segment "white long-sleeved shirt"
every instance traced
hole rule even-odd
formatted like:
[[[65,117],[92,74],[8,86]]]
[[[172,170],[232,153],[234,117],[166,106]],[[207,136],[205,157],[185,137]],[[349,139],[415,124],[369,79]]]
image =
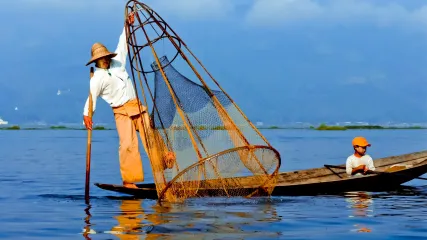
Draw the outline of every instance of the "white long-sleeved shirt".
[[[373,164],[373,159],[368,155],[367,154],[359,158],[352,154],[347,158],[346,165],[346,173],[349,175],[351,175],[352,171],[352,169],[357,167],[361,165],[365,165],[367,166],[369,170],[375,171],[374,162]],[[360,173],[359,173],[355,175],[360,175]]]
[[[118,107],[131,100],[136,98],[135,89],[129,75],[126,70],[126,62],[128,50],[126,40],[126,31],[123,27],[123,31],[119,39],[119,42],[115,51],[117,54],[111,61],[109,70],[95,67],[94,75],[90,80],[90,90],[93,102],[93,113],[96,108],[96,101],[99,96],[105,100],[111,107]],[[85,104],[83,114],[88,117],[89,96]]]

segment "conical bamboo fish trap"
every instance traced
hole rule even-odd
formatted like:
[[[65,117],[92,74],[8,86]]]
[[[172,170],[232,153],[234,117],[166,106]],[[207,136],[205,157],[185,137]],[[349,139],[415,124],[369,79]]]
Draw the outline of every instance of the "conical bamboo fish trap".
[[[135,23],[131,25],[126,24],[130,64],[135,86],[137,85],[135,79],[139,80],[139,91],[143,97],[143,104],[151,107],[150,117],[145,119],[143,132],[148,140],[147,149],[159,200],[174,202],[181,201],[191,197],[240,196],[244,197],[270,195],[276,184],[281,161],[280,155],[249,120],[237,105],[190,50],[184,42],[168,24],[153,10],[143,3],[131,0],[126,4],[125,17],[134,12]],[[160,55],[159,47],[169,43],[171,56]],[[148,52],[150,60],[147,67],[143,55]],[[177,70],[177,66],[182,67],[182,71]],[[185,75],[180,72],[188,70]]]

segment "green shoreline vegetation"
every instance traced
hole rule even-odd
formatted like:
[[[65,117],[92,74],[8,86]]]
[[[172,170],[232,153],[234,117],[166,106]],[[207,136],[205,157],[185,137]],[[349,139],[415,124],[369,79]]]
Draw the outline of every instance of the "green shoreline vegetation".
[[[41,127],[21,127],[17,125],[13,125],[13,126],[4,127],[0,127],[0,130],[85,130],[87,129],[83,127],[81,128],[71,127],[63,126],[59,126]],[[92,129],[95,130],[115,130],[112,128],[107,128],[103,126],[96,126]]]
[[[357,130],[361,129],[370,130],[390,130],[407,129],[411,130],[420,129],[427,129],[427,128],[419,126],[398,127],[387,127],[376,125],[358,125],[338,126],[331,126],[324,124],[322,124],[316,128],[312,127],[310,127],[311,129],[320,130],[342,130],[340,131],[347,130]]]
[[[427,129],[427,127],[418,126],[396,127],[391,126],[369,125],[354,125],[342,126],[321,124],[317,127],[312,126],[308,127],[284,127],[274,126],[262,127],[258,127],[258,129],[268,130],[285,129],[300,129],[305,130],[334,131],[357,130],[361,129],[368,130],[394,130],[405,129],[412,130],[423,129]],[[10,126],[0,127],[0,130],[87,130],[83,127],[80,128],[76,127],[69,127],[61,125],[56,126],[42,127],[22,127],[17,125]],[[199,126],[196,130],[226,130],[226,126]],[[113,128],[108,128],[104,126],[95,126],[92,130],[116,130]],[[172,130],[186,130],[185,126],[174,126]]]

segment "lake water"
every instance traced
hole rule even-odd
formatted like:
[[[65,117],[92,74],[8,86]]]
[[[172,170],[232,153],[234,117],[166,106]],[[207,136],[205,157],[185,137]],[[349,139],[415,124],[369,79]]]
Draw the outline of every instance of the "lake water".
[[[357,238],[372,239],[427,239],[427,181],[415,180],[404,184],[416,188],[389,192],[366,192],[350,193],[339,196],[318,196],[280,197],[249,199],[235,198],[217,198],[191,199],[182,204],[166,204],[160,207],[155,200],[141,200],[100,189],[91,184],[91,198],[89,206],[84,203],[84,192],[87,131],[69,130],[22,130],[18,131],[0,131],[0,149],[1,153],[0,184],[0,239],[7,239],[349,239]],[[281,154],[282,160],[281,171],[286,171],[320,167],[324,164],[343,164],[352,151],[351,142],[352,138],[359,135],[365,136],[372,144],[367,153],[376,158],[427,150],[427,130],[358,130],[336,131],[292,130],[262,130],[263,134]],[[118,143],[117,132],[113,131],[93,131],[91,183],[98,182],[121,184],[117,151]],[[144,154],[144,165],[147,181],[152,182],[149,164]]]

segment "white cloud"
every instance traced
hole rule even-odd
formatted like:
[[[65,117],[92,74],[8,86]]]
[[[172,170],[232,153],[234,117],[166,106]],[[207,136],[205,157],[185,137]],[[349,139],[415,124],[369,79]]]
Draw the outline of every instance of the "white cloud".
[[[197,19],[223,19],[233,12],[241,4],[241,0],[147,0],[142,2],[157,12],[160,16],[167,15],[172,15],[180,18],[192,20]],[[107,11],[115,14],[119,13],[120,14],[124,13],[127,0],[93,0],[89,1],[85,0],[74,0],[70,1],[60,0],[22,0],[26,6],[30,6],[34,8],[55,9],[63,10],[69,12],[78,10],[79,11],[85,10],[92,11],[94,15],[98,15],[98,13]]]
[[[69,11],[76,10],[84,10],[84,9],[92,11],[95,15],[97,11],[102,10],[109,9],[113,9],[117,10],[117,6],[123,6],[123,13],[126,1],[121,1],[89,0],[91,1],[83,0],[74,0],[70,1],[62,0],[20,0],[22,1],[17,1],[13,4],[18,4],[22,7],[27,7],[49,9],[57,9]]]
[[[252,7],[249,11],[247,15],[249,21],[260,23],[263,24],[268,23],[274,24],[278,22],[283,22],[299,20],[306,20],[315,18],[320,16],[323,14],[323,10],[321,6],[316,3],[309,0],[255,0],[255,1]]]
[[[242,18],[251,25],[266,26],[274,27],[304,22],[309,22],[315,24],[326,24],[339,25],[364,22],[381,26],[407,25],[427,27],[427,2],[417,8],[409,8],[403,5],[403,0],[399,4],[392,1],[347,0],[235,0],[148,0],[142,1],[162,16],[172,16],[187,20],[215,20],[236,17]],[[123,13],[127,0],[93,0],[89,1],[83,0],[66,1],[62,0],[22,0],[20,5],[30,6],[34,8],[55,9],[66,12],[91,11],[95,15],[110,13],[118,16]]]
[[[164,14],[173,15],[185,19],[219,19],[224,18],[228,15],[234,12],[236,6],[232,0],[160,0],[150,0],[145,3],[161,16]]]
[[[419,8],[410,10],[401,5],[391,2],[379,5],[367,0],[331,0],[326,3],[325,1],[306,0],[255,0],[254,4],[247,14],[246,19],[251,25],[270,26],[276,26],[308,21],[317,24],[338,24],[340,25],[355,22],[365,22],[374,23],[379,26],[415,24],[424,26],[427,25],[427,4]]]
[[[387,77],[385,73],[381,72],[373,72],[373,73],[365,75],[366,76],[351,76],[344,80],[343,84],[356,85],[376,83],[385,83],[383,82],[387,80]]]
[[[318,44],[318,45],[314,47],[314,50],[317,54],[322,55],[332,55],[334,53],[334,49],[332,48],[333,47],[327,44],[322,43]]]
[[[365,77],[355,76],[353,76],[346,79],[345,83],[348,84],[363,84],[367,83],[368,79]]]

